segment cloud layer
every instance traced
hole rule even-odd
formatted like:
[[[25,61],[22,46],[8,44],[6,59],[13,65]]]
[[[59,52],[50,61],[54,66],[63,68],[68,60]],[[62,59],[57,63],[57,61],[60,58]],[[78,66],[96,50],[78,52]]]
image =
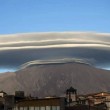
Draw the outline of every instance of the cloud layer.
[[[36,33],[22,34],[4,35],[0,35],[0,68],[18,69],[20,67],[24,68],[25,67],[35,64],[50,63],[63,62],[67,62],[71,60],[77,62],[82,62],[91,64],[96,67],[102,68],[109,69],[110,65],[110,34],[106,33],[102,33],[84,32],[53,32],[49,33]]]

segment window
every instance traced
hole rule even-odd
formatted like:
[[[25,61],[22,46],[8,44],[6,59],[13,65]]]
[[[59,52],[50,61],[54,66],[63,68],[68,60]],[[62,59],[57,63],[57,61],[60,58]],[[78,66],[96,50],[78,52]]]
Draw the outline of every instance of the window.
[[[52,110],[57,110],[57,106],[52,106]]]
[[[18,107],[16,107],[15,110],[18,110]]]
[[[24,110],[28,110],[28,107],[24,107]]]
[[[60,106],[57,106],[57,110],[60,110]]]
[[[60,110],[60,106],[52,106],[52,110]]]
[[[34,110],[34,107],[29,107],[29,110]]]
[[[11,110],[18,110],[18,107],[15,107]]]
[[[23,110],[23,107],[20,107],[19,110]]]
[[[46,106],[46,110],[51,110],[51,106]]]
[[[45,108],[46,107],[42,106],[41,105],[40,110],[45,110]]]
[[[39,107],[35,107],[35,110],[40,110]]]
[[[16,110],[15,106],[12,110]]]

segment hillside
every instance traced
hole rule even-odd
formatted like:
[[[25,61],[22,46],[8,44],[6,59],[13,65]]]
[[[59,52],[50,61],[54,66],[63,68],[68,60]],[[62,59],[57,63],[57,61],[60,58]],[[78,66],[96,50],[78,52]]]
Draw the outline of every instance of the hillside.
[[[15,90],[21,90],[25,91],[25,93],[29,95],[30,94],[32,95],[41,97],[46,96],[52,96],[56,95],[59,96],[64,95],[65,91],[68,87],[72,86],[78,90],[78,93],[82,94],[94,92],[105,91],[110,91],[110,84],[109,86],[110,80],[110,71],[103,70],[92,67],[88,65],[75,63],[68,63],[66,64],[60,64],[42,65],[38,65],[26,68],[22,70],[18,71],[14,73],[5,73],[0,75],[0,90],[4,90],[6,92],[11,94],[14,93]]]

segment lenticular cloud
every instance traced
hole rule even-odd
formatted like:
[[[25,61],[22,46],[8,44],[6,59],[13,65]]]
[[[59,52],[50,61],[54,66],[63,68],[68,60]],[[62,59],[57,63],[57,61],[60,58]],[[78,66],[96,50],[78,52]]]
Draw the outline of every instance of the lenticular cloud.
[[[18,69],[19,67],[24,68],[30,66],[34,64],[39,64],[58,63],[63,63],[72,61],[73,62],[77,62],[90,64],[96,67],[107,69],[109,69],[110,63],[110,34],[106,33],[102,33],[84,32],[52,32],[50,33],[34,33],[22,34],[4,35],[0,35],[0,68],[8,68],[12,69],[13,68]]]

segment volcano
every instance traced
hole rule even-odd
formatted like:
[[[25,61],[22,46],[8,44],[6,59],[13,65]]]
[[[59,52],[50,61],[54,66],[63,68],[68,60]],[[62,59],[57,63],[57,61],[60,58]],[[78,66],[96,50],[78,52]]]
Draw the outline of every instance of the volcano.
[[[110,84],[109,86],[110,80],[110,71],[101,69],[95,68],[87,64],[74,63],[70,62],[72,63],[54,64],[48,64],[34,65],[12,73],[11,72],[0,74],[0,90],[2,90],[8,93],[9,94],[14,94],[15,91],[24,91],[26,95],[30,95],[38,97],[53,96],[63,96],[65,93],[66,89],[72,86],[76,89],[77,89],[78,94],[82,94],[91,93],[102,91],[110,91]]]

